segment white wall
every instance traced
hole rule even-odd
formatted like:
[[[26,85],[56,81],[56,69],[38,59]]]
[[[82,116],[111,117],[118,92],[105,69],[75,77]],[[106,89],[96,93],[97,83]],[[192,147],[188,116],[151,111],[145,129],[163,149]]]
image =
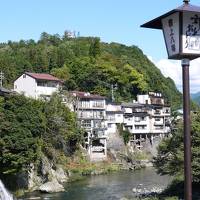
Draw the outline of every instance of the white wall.
[[[115,123],[119,124],[123,123],[124,120],[123,113],[116,113],[115,116]]]
[[[137,102],[141,104],[146,104],[146,102],[147,100],[149,105],[151,103],[150,100],[149,95],[137,95]]]
[[[36,94],[36,90],[37,84],[34,78],[31,77],[27,75],[24,74],[20,76],[14,83],[14,91],[16,91],[18,93],[23,94],[28,97],[37,98]]]

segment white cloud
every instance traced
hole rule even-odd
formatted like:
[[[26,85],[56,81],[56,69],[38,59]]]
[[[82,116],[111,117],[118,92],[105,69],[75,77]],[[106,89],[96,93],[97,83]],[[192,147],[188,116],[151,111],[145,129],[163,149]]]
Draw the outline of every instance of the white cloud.
[[[153,58],[149,57],[151,61],[155,62],[153,63],[161,70],[162,74],[166,77],[169,77],[173,79],[177,87],[181,92],[182,90],[182,71],[181,62],[167,59],[163,59],[156,62],[151,59]],[[200,58],[199,58],[190,62],[190,89],[191,93],[195,93],[200,91]]]

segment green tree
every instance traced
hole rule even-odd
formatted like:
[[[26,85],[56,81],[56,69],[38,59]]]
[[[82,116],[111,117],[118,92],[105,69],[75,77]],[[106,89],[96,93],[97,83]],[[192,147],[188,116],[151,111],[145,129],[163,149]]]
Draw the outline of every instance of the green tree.
[[[98,38],[94,38],[91,42],[89,51],[89,55],[92,57],[97,58],[101,53],[100,43],[100,39]]]
[[[1,102],[1,110],[3,110],[0,115],[0,150],[0,173],[8,174],[15,173],[27,169],[28,165],[32,162],[37,160],[40,148],[40,139],[41,133],[45,132],[45,127],[44,116],[39,108],[40,108],[40,103],[30,99],[28,100],[22,96],[11,96],[5,98],[3,104]]]
[[[183,125],[182,127],[183,122],[181,120],[177,125],[176,130],[173,135],[172,137],[166,139],[159,145],[158,149],[158,153],[157,157],[154,158],[154,163],[158,171],[158,173],[162,174],[179,175],[183,175],[184,163],[184,159],[183,131]],[[191,127],[192,143],[192,166],[193,182],[195,182],[200,183],[200,147],[200,112],[196,113],[198,114],[193,114],[192,117],[191,121],[192,123]]]
[[[64,81],[66,81],[70,79],[70,76],[69,69],[65,64],[63,67],[59,68],[54,68],[51,70],[51,74],[55,76]]]
[[[44,140],[47,145],[45,146],[48,147],[50,143],[55,149],[59,149],[63,151],[67,154],[72,154],[77,147],[77,144],[81,141],[82,137],[81,133],[77,126],[75,115],[74,113],[70,112],[70,110],[63,104],[62,103],[62,99],[59,95],[55,94],[51,97],[50,102],[46,102],[44,111],[46,116],[47,122],[47,126],[46,133],[42,135]]]

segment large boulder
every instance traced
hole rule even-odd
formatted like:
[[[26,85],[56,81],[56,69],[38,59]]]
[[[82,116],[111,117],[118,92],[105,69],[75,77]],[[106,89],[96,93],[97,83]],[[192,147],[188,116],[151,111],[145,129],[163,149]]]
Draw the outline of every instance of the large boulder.
[[[44,184],[39,187],[39,191],[44,192],[50,193],[57,192],[61,192],[65,190],[63,186],[60,184],[59,183],[55,178],[54,180],[53,180],[49,182],[44,183]]]

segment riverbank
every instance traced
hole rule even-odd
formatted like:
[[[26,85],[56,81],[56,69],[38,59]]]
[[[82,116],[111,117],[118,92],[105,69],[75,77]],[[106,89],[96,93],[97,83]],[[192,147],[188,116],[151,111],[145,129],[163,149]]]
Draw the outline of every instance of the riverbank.
[[[69,183],[72,182],[79,181],[83,179],[87,176],[92,176],[96,175],[109,174],[113,172],[127,171],[131,170],[132,171],[138,170],[147,167],[152,166],[152,164],[149,160],[150,156],[142,152],[137,152],[131,153],[125,148],[124,151],[118,152],[112,152],[114,151],[108,153],[108,158],[106,161],[96,162],[91,162],[88,158],[84,151],[78,151],[71,157],[64,157],[59,165],[54,165],[47,157],[43,156],[40,163],[39,168],[32,166],[31,170],[29,171],[27,176],[20,176],[20,182],[24,177],[27,183],[28,189],[19,189],[14,193],[18,197],[22,196],[26,193],[37,191],[46,192],[51,193],[65,191],[63,186],[65,182]]]

